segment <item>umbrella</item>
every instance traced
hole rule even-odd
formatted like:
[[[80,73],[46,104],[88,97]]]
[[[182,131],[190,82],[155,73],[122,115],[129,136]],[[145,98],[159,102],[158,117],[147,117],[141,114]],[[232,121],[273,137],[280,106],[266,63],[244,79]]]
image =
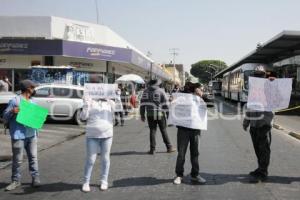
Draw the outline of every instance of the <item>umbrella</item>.
[[[130,81],[141,84],[145,84],[145,82],[142,77],[139,76],[135,74],[127,74],[122,76],[115,81],[119,82],[123,82],[121,81],[125,82]]]

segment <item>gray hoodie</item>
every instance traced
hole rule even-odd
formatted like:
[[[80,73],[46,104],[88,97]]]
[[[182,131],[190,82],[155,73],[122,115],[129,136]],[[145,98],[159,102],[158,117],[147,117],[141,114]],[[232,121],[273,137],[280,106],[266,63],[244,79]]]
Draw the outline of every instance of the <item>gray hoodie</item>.
[[[243,124],[244,127],[248,127],[250,124],[250,127],[259,128],[266,125],[272,127],[272,122],[274,117],[274,113],[273,112],[265,111],[256,111],[248,110],[244,119]]]

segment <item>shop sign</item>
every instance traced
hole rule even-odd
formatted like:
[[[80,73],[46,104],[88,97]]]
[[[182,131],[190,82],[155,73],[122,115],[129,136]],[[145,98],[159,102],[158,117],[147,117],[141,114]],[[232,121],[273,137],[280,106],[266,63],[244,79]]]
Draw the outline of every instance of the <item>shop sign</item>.
[[[93,67],[94,66],[93,63],[78,62],[70,62],[69,65],[71,66],[80,68],[81,67]]]
[[[90,42],[94,42],[95,40],[94,34],[94,30],[90,27],[77,24],[68,24],[70,25],[66,25],[66,38],[67,40],[76,41],[85,42],[83,41]]]
[[[28,43],[21,43],[5,42],[1,42],[0,45],[0,52],[7,52],[12,51],[17,52],[15,51],[22,52],[29,48],[27,47],[29,46]]]
[[[116,51],[114,50],[106,49],[95,47],[87,47],[86,52],[91,56],[100,56],[111,57],[115,55],[116,53]]]

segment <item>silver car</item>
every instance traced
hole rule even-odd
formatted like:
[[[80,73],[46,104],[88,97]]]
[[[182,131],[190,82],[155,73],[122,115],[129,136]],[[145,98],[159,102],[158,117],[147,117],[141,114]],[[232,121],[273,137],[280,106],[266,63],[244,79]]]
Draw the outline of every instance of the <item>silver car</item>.
[[[72,120],[81,126],[84,122],[80,120],[80,114],[82,109],[83,103],[82,97],[84,88],[80,86],[71,85],[53,84],[47,84],[36,87],[36,95],[32,98],[34,102],[43,107],[49,110],[49,118],[56,120]],[[11,93],[11,95],[0,95],[0,100],[3,97],[6,102],[2,102],[2,104],[7,104],[9,99],[13,98],[16,94]]]

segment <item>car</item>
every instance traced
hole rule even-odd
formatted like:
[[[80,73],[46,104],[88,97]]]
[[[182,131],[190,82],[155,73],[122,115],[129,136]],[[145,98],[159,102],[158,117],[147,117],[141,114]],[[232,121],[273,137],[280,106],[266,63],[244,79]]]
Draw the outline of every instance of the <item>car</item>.
[[[84,89],[82,86],[71,85],[55,84],[44,84],[46,85],[41,85],[35,88],[36,93],[32,99],[36,103],[41,106],[48,109],[49,113],[48,112],[48,117],[55,120],[73,120],[79,125],[83,125],[85,122],[80,119],[80,114],[82,110],[83,102],[82,98]],[[9,99],[13,98],[17,94],[11,93],[5,96],[1,94],[0,99],[1,105],[2,108],[7,105]]]
[[[206,92],[203,92],[202,96],[203,100],[207,103],[207,106],[214,106],[214,95],[208,91],[204,91]]]

